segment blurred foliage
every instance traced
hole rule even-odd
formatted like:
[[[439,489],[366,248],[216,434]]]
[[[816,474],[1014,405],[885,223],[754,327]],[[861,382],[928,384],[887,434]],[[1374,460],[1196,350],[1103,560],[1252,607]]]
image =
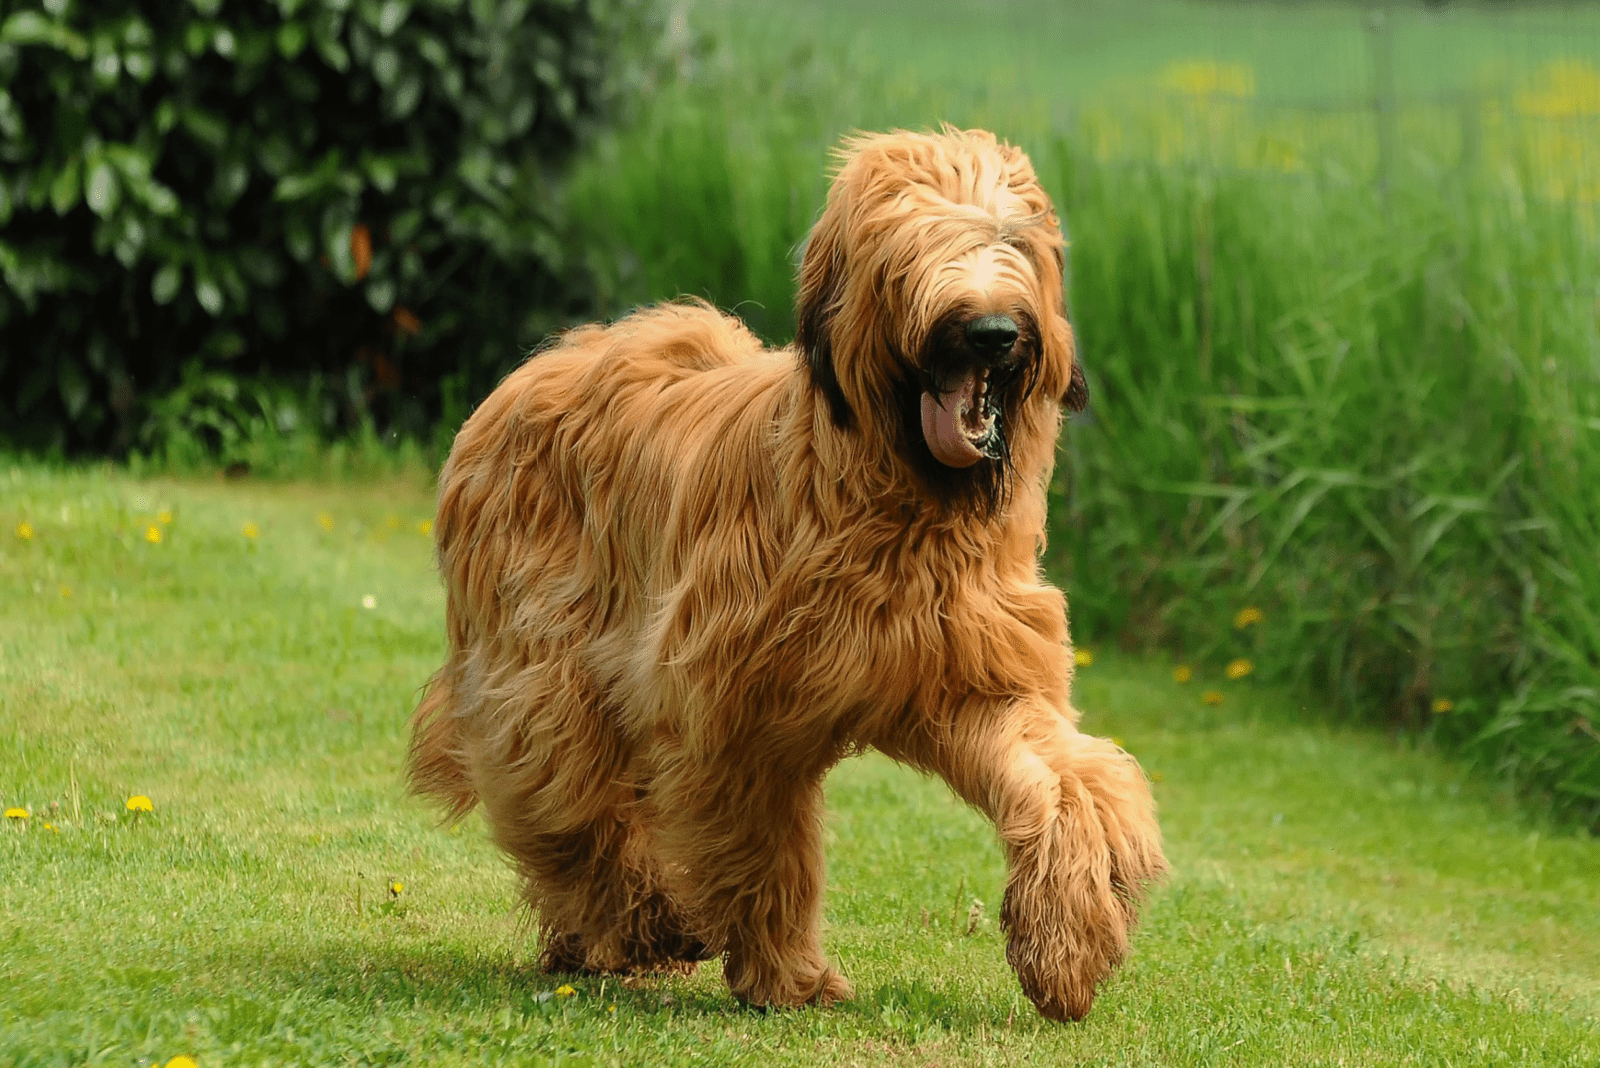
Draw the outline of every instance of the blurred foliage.
[[[164,448],[171,439],[195,436],[221,450],[264,420],[282,432],[309,425],[325,431],[369,423],[411,434],[460,421],[467,406],[561,318],[587,311],[588,286],[563,258],[562,209],[552,179],[592,126],[648,76],[648,0],[173,0],[0,0],[0,443],[68,452]]]
[[[1062,141],[1035,156],[1074,223],[1073,300],[1094,401],[1088,420],[1068,433],[1059,477],[1053,561],[1069,576],[1078,630],[1210,665],[1248,654],[1268,677],[1299,683],[1324,709],[1430,735],[1541,792],[1565,813],[1600,827],[1600,635],[1593,607],[1599,594],[1600,344],[1593,308],[1600,272],[1582,206],[1544,199],[1468,173],[1442,184],[1414,175],[1395,183],[1388,198],[1337,177],[1099,163],[1082,142]],[[1229,623],[1246,606],[1261,614],[1254,624]]]

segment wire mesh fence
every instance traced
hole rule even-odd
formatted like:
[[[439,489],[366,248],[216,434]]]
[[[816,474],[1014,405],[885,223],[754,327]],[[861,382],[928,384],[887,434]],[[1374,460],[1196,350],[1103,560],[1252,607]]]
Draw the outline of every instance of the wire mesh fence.
[[[1166,10],[1127,70],[1096,85],[1051,90],[1049,71],[1034,71],[1033,91],[1053,94],[1056,123],[1083,124],[1103,161],[1136,158],[1167,163],[1249,168],[1291,174],[1320,170],[1388,189],[1402,170],[1418,170],[1441,182],[1459,174],[1485,174],[1521,193],[1568,201],[1592,211],[1600,202],[1600,6],[1580,5],[1535,10],[1475,7],[1425,8],[1397,4],[1362,8],[1313,4],[1194,5]]]

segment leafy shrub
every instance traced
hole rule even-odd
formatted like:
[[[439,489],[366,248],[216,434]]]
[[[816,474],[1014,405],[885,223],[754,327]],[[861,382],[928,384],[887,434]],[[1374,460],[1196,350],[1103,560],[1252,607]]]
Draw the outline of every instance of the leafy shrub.
[[[0,0],[0,440],[31,449],[122,450],[196,427],[218,445],[244,420],[268,412],[280,430],[371,422],[411,431],[453,419],[562,316],[584,307],[587,287],[562,259],[561,210],[552,179],[588,130],[643,73],[647,0],[173,0]],[[267,383],[287,380],[321,401],[310,411]]]

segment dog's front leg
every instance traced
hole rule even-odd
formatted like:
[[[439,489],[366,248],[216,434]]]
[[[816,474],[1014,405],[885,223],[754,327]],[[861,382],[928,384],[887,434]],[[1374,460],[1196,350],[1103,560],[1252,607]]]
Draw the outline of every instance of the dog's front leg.
[[[1009,874],[1000,920],[1008,938],[1007,956],[1028,996],[1048,1019],[1080,1019],[1090,1010],[1097,984],[1122,960],[1145,883],[1166,870],[1146,777],[1132,757],[1110,742],[1078,733],[1066,718],[1042,702],[1021,702],[1004,709],[966,709],[947,730],[922,734],[913,749],[897,738],[879,746],[888,754],[940,775],[966,800],[992,818],[1007,851]]]

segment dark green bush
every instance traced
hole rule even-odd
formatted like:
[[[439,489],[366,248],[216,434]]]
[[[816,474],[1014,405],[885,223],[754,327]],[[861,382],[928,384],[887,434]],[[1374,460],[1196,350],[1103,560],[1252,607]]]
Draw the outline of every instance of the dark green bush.
[[[160,447],[163,435],[196,432],[219,446],[245,418],[328,428],[366,422],[408,431],[459,420],[465,405],[565,315],[585,310],[587,286],[562,260],[561,214],[552,179],[594,121],[606,114],[627,79],[641,77],[647,0],[93,0],[0,0],[0,443],[72,451]]]

